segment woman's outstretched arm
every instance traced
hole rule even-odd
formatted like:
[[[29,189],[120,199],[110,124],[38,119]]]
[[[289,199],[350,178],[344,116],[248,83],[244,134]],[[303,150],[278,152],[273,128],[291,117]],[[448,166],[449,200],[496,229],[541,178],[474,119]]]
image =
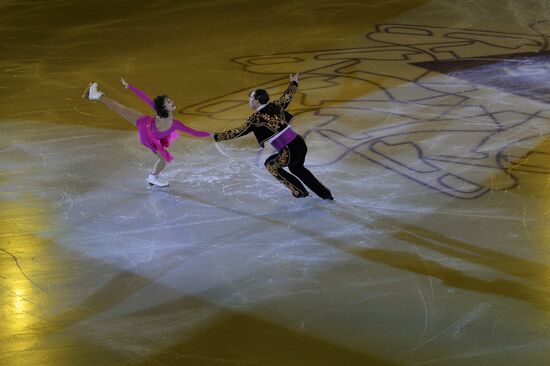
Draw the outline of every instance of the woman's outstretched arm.
[[[155,109],[154,104],[154,103],[147,94],[138,89],[132,85],[128,84],[121,76],[121,82],[124,87],[130,90],[135,93],[135,94],[149,105],[153,110]]]
[[[181,122],[177,120],[174,120],[174,125],[175,129],[186,133],[196,137],[208,137],[212,136],[212,133],[204,131],[195,130],[185,125]]]

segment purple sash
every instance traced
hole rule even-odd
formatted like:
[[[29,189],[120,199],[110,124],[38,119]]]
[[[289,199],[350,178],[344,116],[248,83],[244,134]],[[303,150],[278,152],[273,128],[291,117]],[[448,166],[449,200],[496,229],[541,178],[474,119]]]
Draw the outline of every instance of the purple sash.
[[[293,129],[289,127],[287,127],[284,131],[277,136],[271,141],[270,142],[275,149],[276,147],[277,151],[281,150],[291,142],[298,136],[295,131],[291,130]]]

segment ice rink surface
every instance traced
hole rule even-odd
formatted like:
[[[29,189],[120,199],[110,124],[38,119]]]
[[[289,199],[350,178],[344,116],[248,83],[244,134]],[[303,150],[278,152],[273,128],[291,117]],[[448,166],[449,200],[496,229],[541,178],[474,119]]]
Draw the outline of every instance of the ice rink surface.
[[[2,1],[0,5],[0,365],[445,365],[550,365],[550,273],[549,222],[550,88],[549,1],[310,1],[268,3],[253,1],[117,2],[95,1]],[[292,127],[305,137],[309,150],[306,165],[334,193],[333,203],[312,196],[297,200],[265,170],[263,163],[273,148],[259,149],[253,136],[219,143],[184,135],[169,149],[176,159],[163,171],[170,188],[149,187],[145,181],[156,159],[140,142],[132,126],[100,103],[79,98],[88,82],[96,80],[107,95],[146,114],[149,108],[119,84],[119,75],[151,95],[168,94],[179,106],[175,117],[198,130],[219,131],[239,126],[249,114],[248,92],[263,87],[276,97],[287,86],[289,73],[301,72],[299,90],[288,110],[296,116]]]

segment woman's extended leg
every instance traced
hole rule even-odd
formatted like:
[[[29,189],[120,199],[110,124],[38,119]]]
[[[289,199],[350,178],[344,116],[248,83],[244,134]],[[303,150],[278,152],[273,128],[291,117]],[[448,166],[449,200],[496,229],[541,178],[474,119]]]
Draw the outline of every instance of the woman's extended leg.
[[[98,86],[96,82],[92,82],[86,89],[82,97],[91,100],[99,100],[104,104],[110,109],[116,112],[131,123],[136,125],[137,120],[143,117],[143,114],[133,109],[124,106],[113,99],[105,96],[103,92],[96,90]]]
[[[99,101],[106,105],[110,109],[116,112],[135,126],[137,121],[145,115],[133,109],[126,107],[119,103],[115,100],[104,95],[99,98]]]

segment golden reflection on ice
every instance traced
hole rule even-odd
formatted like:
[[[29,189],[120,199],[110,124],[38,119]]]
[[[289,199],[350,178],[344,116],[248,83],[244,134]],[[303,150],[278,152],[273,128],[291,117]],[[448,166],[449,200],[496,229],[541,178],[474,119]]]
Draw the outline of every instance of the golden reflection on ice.
[[[20,200],[12,201],[0,201],[0,237],[2,244],[0,248],[1,280],[2,287],[0,291],[3,299],[1,303],[3,328],[1,335],[4,344],[3,349],[12,352],[20,352],[41,340],[36,328],[40,321],[41,305],[47,304],[47,297],[40,285],[33,279],[39,273],[45,269],[36,266],[34,260],[46,255],[49,246],[47,241],[38,236],[48,229],[47,220],[48,211],[44,202],[29,195],[25,195]]]

